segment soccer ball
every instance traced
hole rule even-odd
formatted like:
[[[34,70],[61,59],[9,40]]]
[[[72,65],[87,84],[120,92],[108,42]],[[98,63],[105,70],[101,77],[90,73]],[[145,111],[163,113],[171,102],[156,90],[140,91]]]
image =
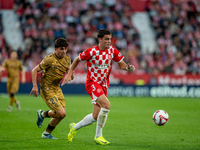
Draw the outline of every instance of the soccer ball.
[[[153,120],[156,125],[160,126],[166,124],[168,122],[169,116],[167,112],[163,110],[160,110],[156,111],[153,115]]]

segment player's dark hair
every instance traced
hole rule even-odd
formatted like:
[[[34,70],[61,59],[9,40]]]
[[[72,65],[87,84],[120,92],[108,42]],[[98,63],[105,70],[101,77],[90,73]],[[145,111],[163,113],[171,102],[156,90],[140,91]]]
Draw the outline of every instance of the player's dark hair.
[[[69,44],[68,43],[66,39],[62,38],[58,38],[58,40],[57,38],[54,44],[56,49],[57,48],[62,47],[66,47],[67,48]]]
[[[100,29],[98,32],[97,38],[98,37],[99,38],[103,38],[105,34],[106,35],[111,35],[111,32],[109,30],[105,29]]]

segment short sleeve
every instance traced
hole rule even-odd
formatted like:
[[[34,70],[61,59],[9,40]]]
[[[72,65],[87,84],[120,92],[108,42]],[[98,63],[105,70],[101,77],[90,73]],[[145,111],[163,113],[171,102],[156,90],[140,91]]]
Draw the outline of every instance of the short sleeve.
[[[114,56],[113,60],[118,63],[122,61],[124,58],[124,57],[115,47],[114,49]]]
[[[48,56],[47,56],[40,62],[39,66],[41,70],[45,70],[45,69],[49,68],[52,63],[52,58]]]
[[[82,61],[87,60],[91,58],[90,51],[90,49],[86,49],[86,50],[80,53],[79,55],[79,59]]]

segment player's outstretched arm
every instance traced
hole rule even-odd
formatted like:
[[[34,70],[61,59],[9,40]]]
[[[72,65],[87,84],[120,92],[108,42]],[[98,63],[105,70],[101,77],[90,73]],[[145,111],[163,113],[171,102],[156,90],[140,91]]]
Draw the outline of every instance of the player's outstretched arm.
[[[38,91],[37,80],[37,72],[41,71],[40,67],[39,66],[38,64],[32,71],[32,81],[33,87],[30,93],[30,95],[33,94],[33,97],[36,96],[36,98],[39,93]]]
[[[69,70],[67,75],[65,76],[63,81],[61,85],[61,86],[65,85],[69,80],[71,84],[72,82],[72,78],[71,78],[74,74],[74,69],[76,68],[80,61],[79,57],[76,57],[73,62]]]
[[[121,69],[129,71],[135,71],[135,67],[134,66],[129,64],[130,63],[126,64],[122,59],[122,61],[118,63],[118,65]]]

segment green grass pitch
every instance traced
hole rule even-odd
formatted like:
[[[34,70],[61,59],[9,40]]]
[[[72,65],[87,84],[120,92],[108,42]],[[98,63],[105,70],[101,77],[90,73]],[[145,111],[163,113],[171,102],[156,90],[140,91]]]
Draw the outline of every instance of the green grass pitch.
[[[151,98],[129,97],[109,97],[111,104],[111,109],[105,126],[103,130],[103,135],[107,140],[111,142],[111,145],[103,146],[94,144],[94,139],[96,123],[78,130],[72,142],[70,144],[67,140],[67,135],[69,131],[69,124],[72,122],[78,122],[86,115],[92,112],[91,100],[89,96],[73,96],[65,95],[66,101],[66,109],[67,115],[56,128],[52,133],[52,135],[60,139],[57,140],[51,140],[41,139],[41,135],[51,119],[45,119],[42,128],[38,128],[36,124],[36,117],[37,119],[36,110],[41,109],[48,110],[48,108],[39,95],[38,98],[27,95],[15,95],[19,101],[20,99],[22,110],[18,112],[15,106],[12,112],[7,112],[9,101],[8,95],[0,95],[0,119],[1,117],[0,126],[0,149],[3,150],[7,149],[10,150],[30,150],[89,150],[138,150],[195,150],[200,149],[200,100],[196,98]],[[163,126],[159,126],[155,125],[152,119],[152,116],[155,111],[161,109],[162,109],[168,112],[169,116],[169,120],[167,124]]]

